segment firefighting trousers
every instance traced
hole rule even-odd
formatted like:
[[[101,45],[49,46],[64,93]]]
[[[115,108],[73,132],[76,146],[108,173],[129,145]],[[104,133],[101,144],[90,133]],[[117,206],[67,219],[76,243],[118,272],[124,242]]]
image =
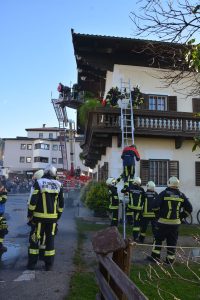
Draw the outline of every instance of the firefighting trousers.
[[[124,181],[125,185],[128,184],[129,179],[133,179],[135,174],[135,166],[133,165],[129,166],[124,166],[123,170],[124,176]]]
[[[30,244],[28,250],[28,264],[32,265],[36,264],[38,259],[41,246],[41,245],[45,243],[44,256],[44,260],[46,265],[53,265],[55,253],[54,242],[55,233],[56,227],[56,223],[43,223],[37,222],[34,227],[32,227],[29,238],[29,242]],[[45,240],[44,242],[44,238],[45,236]]]
[[[5,217],[1,215],[0,218],[0,244],[2,244],[4,240],[5,235],[8,233],[8,228],[7,224],[6,219]]]
[[[161,246],[163,241],[166,240],[166,241],[167,246],[171,246],[168,248],[167,249],[167,253],[166,262],[168,262],[173,263],[173,262],[175,258],[175,248],[177,244],[178,236],[178,231],[179,225],[172,225],[157,223],[157,229],[156,231],[154,243],[152,251],[152,257],[158,259],[156,258],[160,259],[161,249],[160,245]]]
[[[111,220],[111,224],[109,225],[114,226],[118,226],[118,209],[110,209],[111,215],[112,215]]]
[[[156,226],[157,222],[156,222],[155,218],[147,217],[143,217],[141,218],[140,229],[140,238],[139,238],[141,242],[144,242],[145,236],[146,238],[146,234],[147,228],[149,223],[151,223],[152,230],[153,236],[154,237],[155,237],[156,231]]]
[[[133,238],[135,241],[138,237],[140,231],[141,215],[141,211],[132,209],[127,206],[126,208],[126,212],[127,224],[132,225]]]

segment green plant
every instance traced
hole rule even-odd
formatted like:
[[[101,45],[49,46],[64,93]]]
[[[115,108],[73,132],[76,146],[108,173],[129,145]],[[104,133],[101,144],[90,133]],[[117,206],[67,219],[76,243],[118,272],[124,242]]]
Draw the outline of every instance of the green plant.
[[[81,202],[86,203],[86,197],[88,192],[91,188],[92,185],[94,185],[94,181],[89,181],[88,183],[83,186],[80,192],[80,198]]]
[[[109,204],[109,200],[108,189],[105,183],[103,182],[96,182],[92,184],[91,184],[90,188],[87,193],[86,196],[85,202],[88,208],[89,208],[94,211],[95,214],[98,215],[105,215],[108,210]]]
[[[84,126],[87,119],[87,115],[89,111],[97,107],[100,107],[101,105],[100,101],[91,94],[92,93],[86,92],[85,95],[85,101],[81,106],[78,111],[79,119],[81,125]]]

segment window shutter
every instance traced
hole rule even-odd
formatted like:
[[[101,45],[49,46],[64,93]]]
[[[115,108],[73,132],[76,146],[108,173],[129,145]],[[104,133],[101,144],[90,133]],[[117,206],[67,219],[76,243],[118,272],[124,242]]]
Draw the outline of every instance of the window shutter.
[[[142,185],[146,185],[149,180],[149,168],[150,164],[149,160],[141,160],[140,163],[140,175],[142,183]]]
[[[169,160],[169,177],[173,176],[177,176],[175,177],[179,178],[179,161],[175,161],[171,160],[170,162]]]
[[[177,111],[177,96],[168,96],[168,111]]]
[[[142,96],[144,99],[143,105],[142,103],[140,107],[142,108],[140,109],[144,109],[148,110],[149,108],[149,95],[148,94],[144,94],[143,92]]]
[[[196,186],[200,186],[200,162],[195,162],[195,182]]]
[[[192,100],[193,112],[198,113],[196,112],[200,112],[200,98],[193,98]]]

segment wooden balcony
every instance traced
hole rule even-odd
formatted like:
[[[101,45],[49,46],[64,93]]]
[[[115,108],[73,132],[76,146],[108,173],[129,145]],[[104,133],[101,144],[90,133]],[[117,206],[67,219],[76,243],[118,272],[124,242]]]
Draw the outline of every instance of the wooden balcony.
[[[163,111],[141,110],[134,110],[134,118],[135,136],[157,137],[168,138],[174,138],[176,148],[180,148],[183,140],[186,139],[191,139],[195,136],[200,135],[200,118],[195,117],[193,113]],[[85,158],[85,162],[90,166],[95,165],[97,161],[94,157],[101,155],[105,152],[105,148],[111,146],[113,135],[117,136],[119,147],[121,144],[121,131],[120,127],[121,121],[119,108],[98,108],[88,113],[88,118],[85,129],[85,137],[82,144],[83,154]]]

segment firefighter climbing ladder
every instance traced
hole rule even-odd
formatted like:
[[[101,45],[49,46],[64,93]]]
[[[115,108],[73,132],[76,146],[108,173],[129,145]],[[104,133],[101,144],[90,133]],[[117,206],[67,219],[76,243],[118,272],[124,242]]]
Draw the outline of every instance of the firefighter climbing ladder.
[[[121,78],[120,87],[120,92],[126,96],[123,100],[122,98],[121,109],[121,124],[122,144],[122,149],[124,149],[124,147],[134,143],[134,127],[133,108],[133,104],[131,92],[131,88],[130,79],[128,82],[124,82]],[[128,197],[124,195],[123,200],[123,237],[125,240],[126,236],[126,197]]]
[[[56,99],[52,99],[51,101],[53,105],[58,121],[59,125],[60,133],[59,139],[60,137],[60,144],[62,156],[63,162],[63,168],[64,170],[68,170],[67,150],[67,146],[66,143],[67,139],[66,132],[66,128],[68,121],[66,107],[61,107],[60,102],[60,101]]]

